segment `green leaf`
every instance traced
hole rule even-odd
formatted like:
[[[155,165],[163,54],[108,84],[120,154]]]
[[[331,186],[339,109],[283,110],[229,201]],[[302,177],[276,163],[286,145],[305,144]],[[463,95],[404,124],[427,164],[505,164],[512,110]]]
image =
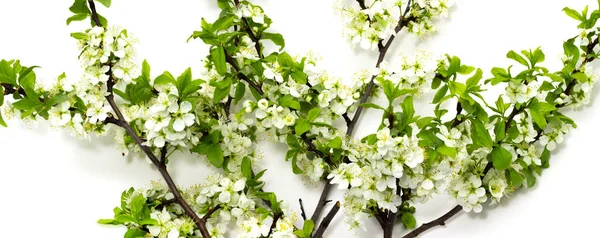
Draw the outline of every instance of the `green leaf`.
[[[553,105],[549,103],[545,102],[535,101],[530,105],[530,108],[534,108],[538,110],[543,113],[548,113],[556,110],[557,108]]]
[[[544,129],[545,128],[547,124],[546,119],[543,113],[539,110],[535,108],[529,108],[530,115],[536,124],[542,129]]]
[[[26,111],[37,108],[38,107],[44,104],[36,100],[32,100],[27,98],[28,99],[23,99],[14,103],[13,102],[13,107],[18,110],[22,111]]]
[[[448,90],[448,86],[446,85],[444,85],[437,91],[433,99],[432,104],[436,104],[439,103],[442,98],[446,95]]]
[[[224,156],[221,148],[219,144],[214,144],[208,148],[207,155],[209,160],[212,165],[218,168],[221,168],[223,165],[224,160]]]
[[[520,187],[523,183],[523,179],[521,175],[515,170],[511,168],[510,170],[509,168],[509,175],[511,184],[516,187]]]
[[[103,15],[98,14],[98,18],[100,22],[100,25],[105,28],[109,25],[108,24],[107,19],[102,16]],[[94,22],[90,17],[91,23],[92,26],[96,26],[95,20]]]
[[[129,207],[130,205],[130,211],[132,216],[139,222],[143,216],[144,209],[146,208],[146,203],[147,199],[142,195],[141,194],[136,196],[130,201]]]
[[[7,125],[5,121],[2,116],[2,114],[0,111],[0,126],[7,127]]]
[[[112,219],[100,219],[96,222],[100,224],[111,225],[116,225],[121,224],[121,223]]]
[[[573,9],[566,7],[562,10],[566,13],[566,15],[576,20],[581,21],[585,20],[580,13]]]
[[[75,14],[67,19],[66,22],[67,25],[70,25],[71,22],[76,21],[82,21],[88,18],[89,14]]]
[[[436,151],[443,155],[448,156],[452,158],[455,158],[457,154],[457,150],[454,148],[448,147],[444,145],[442,145],[437,147]]]
[[[507,58],[512,59],[525,66],[529,68],[529,64],[528,64],[527,60],[525,60],[522,56],[515,52],[515,51],[512,50],[508,52],[506,56]]]
[[[536,178],[534,174],[528,169],[524,169],[523,171],[526,179],[527,185],[527,187],[531,188],[532,187],[536,184]]]
[[[315,119],[320,115],[321,111],[321,109],[317,107],[315,107],[308,112],[307,119],[310,122],[314,122]]]
[[[192,77],[191,68],[187,68],[177,79],[176,84],[179,94],[180,97],[184,96],[182,95],[185,90],[191,82],[192,81]]]
[[[144,238],[146,236],[147,232],[144,231],[137,228],[133,229],[130,229],[125,233],[124,238]]]
[[[294,97],[288,94],[287,94],[282,97],[279,98],[279,104],[282,106],[294,109],[299,110],[301,109],[300,102]]]
[[[336,149],[340,149],[342,146],[342,141],[341,137],[338,136],[333,139],[329,141],[328,146],[330,148]]]
[[[211,56],[215,66],[217,72],[221,75],[225,75],[226,71],[227,73],[226,58],[224,49],[221,45],[217,47],[212,49],[211,52]]]
[[[402,111],[407,118],[410,119],[414,116],[415,111],[414,109],[413,98],[410,96],[409,96],[404,99],[402,104],[401,105]]]
[[[69,9],[72,13],[79,14],[85,14],[90,15],[91,13],[86,0],[75,0],[73,4]]]
[[[285,45],[285,41],[282,35],[277,33],[271,33],[263,32],[262,35],[262,39],[264,39],[271,40],[275,45],[280,46],[280,51],[284,49]]]
[[[303,85],[307,83],[307,76],[304,72],[299,70],[296,70],[291,73],[292,78],[298,83]]]
[[[288,53],[284,52],[280,54],[279,54],[277,58],[277,62],[281,65],[279,66],[291,68],[293,67],[295,63],[293,59]]]
[[[303,227],[304,234],[311,234],[313,232],[314,226],[314,221],[309,219],[304,222]]]
[[[301,148],[300,144],[299,144],[297,139],[295,135],[292,134],[288,134],[286,141],[289,147],[294,149],[298,149]]]
[[[240,82],[241,83],[237,83],[236,88],[234,102],[236,104],[244,97],[246,89],[246,85],[245,84]]]
[[[301,135],[310,130],[311,128],[310,122],[304,119],[297,119],[296,122],[295,131],[297,135]]]
[[[472,128],[471,128],[473,144],[482,147],[490,148],[492,146],[493,142],[489,133],[482,121],[474,119],[475,120],[471,120],[472,122]]]
[[[507,150],[501,146],[498,146],[493,149],[490,155],[494,167],[498,170],[503,171],[510,167],[510,165],[512,161],[512,154]]]
[[[359,106],[365,108],[370,108],[384,110],[385,112],[385,108],[382,107],[376,104],[372,103],[362,103],[364,104],[360,104]]]
[[[72,38],[73,37],[75,39],[81,40],[85,40],[87,36],[87,34],[79,32],[75,32],[70,34]]]
[[[109,7],[111,6],[111,0],[95,0],[97,1],[104,5],[104,6],[108,8]]]
[[[483,76],[483,72],[481,69],[477,69],[476,73],[471,77],[468,79],[467,79],[466,83],[467,89],[469,89],[477,86],[482,78]]]
[[[294,152],[292,156],[292,169],[294,174],[302,174],[303,172],[303,171],[299,166],[298,168],[297,161],[297,151]]]
[[[159,224],[157,220],[153,219],[145,219],[139,222],[140,225],[149,225],[158,226]]]
[[[176,86],[177,86],[177,82],[173,76],[169,72],[165,71],[164,73],[157,77],[154,81],[154,85],[159,85],[172,84]]]
[[[217,88],[219,87],[215,88],[214,93],[213,99],[213,103],[217,104],[218,103],[229,95],[230,91],[230,88]]]
[[[461,61],[459,57],[453,56],[450,60],[450,64],[447,71],[448,77],[457,73],[460,69]]]
[[[495,140],[498,142],[502,141],[505,137],[506,136],[505,132],[506,130],[505,126],[505,122],[501,120],[498,120],[494,128]]]
[[[62,93],[53,97],[49,100],[45,102],[45,104],[47,107],[51,107],[66,101],[68,100],[68,96],[66,94]]]
[[[241,164],[241,171],[244,176],[247,180],[251,180],[253,177],[253,173],[250,158],[248,157],[244,157]]]
[[[406,229],[412,229],[416,227],[416,220],[413,214],[409,212],[404,212],[402,215],[401,220],[404,225]]]
[[[214,31],[225,30],[231,27],[233,24],[234,16],[236,15],[226,15],[228,16],[221,17],[214,22],[212,26],[212,28]]]

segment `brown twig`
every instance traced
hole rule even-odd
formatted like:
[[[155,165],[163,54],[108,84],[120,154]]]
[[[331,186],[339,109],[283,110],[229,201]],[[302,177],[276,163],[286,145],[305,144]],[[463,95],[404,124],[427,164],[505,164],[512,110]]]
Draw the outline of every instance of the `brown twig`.
[[[212,215],[213,214],[222,207],[220,206],[222,205],[216,205],[216,206],[212,208],[209,210],[208,211],[202,218],[202,220],[206,223],[207,221]]]
[[[313,237],[314,238],[322,238],[325,231],[328,227],[337,213],[340,209],[340,202],[338,201],[332,208],[320,224]]]
[[[240,68],[232,57],[225,51],[226,61],[228,63],[235,69],[237,74],[236,75],[242,80],[246,82],[253,88],[262,95],[264,94],[264,92],[261,87],[257,85],[254,81],[249,78],[244,74],[242,73]]]
[[[319,200],[311,218],[316,225],[318,221],[325,206],[328,202],[327,198],[329,193],[331,190],[332,186],[329,182],[329,180],[327,180],[324,188],[320,196]]]
[[[402,237],[405,238],[414,238],[426,231],[434,227],[440,226],[444,226],[446,221],[450,219],[452,217],[457,214],[462,210],[462,206],[455,206],[454,208],[442,216],[428,223],[425,223],[416,229]]]
[[[276,225],[278,221],[283,215],[282,213],[278,212],[279,213],[275,213],[273,220],[273,221],[269,230],[269,232],[267,236],[265,237],[271,237],[271,236],[273,232],[276,228]]]
[[[299,199],[300,208],[301,212],[301,215],[304,221],[308,220],[307,219],[303,203],[302,199]]]

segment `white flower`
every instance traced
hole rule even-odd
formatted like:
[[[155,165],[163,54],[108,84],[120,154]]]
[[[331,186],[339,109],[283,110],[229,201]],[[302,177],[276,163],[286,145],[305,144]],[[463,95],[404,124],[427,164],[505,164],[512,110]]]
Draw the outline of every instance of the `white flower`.
[[[93,124],[97,124],[96,123],[105,121],[107,117],[109,112],[113,109],[108,105],[104,105],[106,106],[95,106],[89,107],[86,113],[86,114],[89,118],[89,122]]]
[[[71,119],[70,104],[67,100],[53,107],[48,111],[49,117],[49,122],[54,126],[56,126],[61,127],[66,125]]]
[[[429,190],[433,189],[434,187],[434,183],[429,179],[427,179],[423,181],[421,185],[424,189]]]
[[[262,64],[264,68],[263,74],[266,78],[275,80],[277,82],[282,83],[283,81],[284,80],[282,75],[278,72],[277,72],[270,67],[264,63]]]
[[[180,105],[174,104],[170,107],[169,108],[169,112],[173,113],[172,117],[176,119],[175,120],[173,124],[173,129],[178,132],[183,131],[187,125],[187,127],[194,125],[195,115],[189,112],[192,110],[192,105],[191,103],[187,101],[183,101]]]
[[[338,188],[341,190],[346,190],[350,184],[353,187],[357,187],[363,184],[362,174],[362,170],[358,164],[354,163],[347,164],[343,163],[338,168],[333,171],[328,175],[328,179],[331,179],[331,184],[338,184]]]
[[[436,133],[436,135],[439,139],[443,140],[445,145],[449,147],[457,147],[457,141],[461,138],[462,134],[461,133],[458,129],[454,128],[452,128],[449,132],[447,127],[445,126],[441,126],[440,129],[440,133]]]

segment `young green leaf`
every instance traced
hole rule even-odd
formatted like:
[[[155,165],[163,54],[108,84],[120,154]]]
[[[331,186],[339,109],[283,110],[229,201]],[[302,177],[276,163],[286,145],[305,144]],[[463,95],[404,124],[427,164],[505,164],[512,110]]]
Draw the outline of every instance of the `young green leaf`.
[[[111,6],[111,0],[95,0],[101,3],[103,5],[108,8],[109,7]]]
[[[308,112],[307,120],[310,122],[312,122],[320,115],[321,109],[317,107],[316,107],[312,109]]]
[[[473,144],[477,145],[481,147],[485,147],[488,148],[492,146],[493,142],[489,133],[482,121],[474,119],[475,120],[471,120],[472,124],[472,128],[471,128]]]
[[[221,148],[219,144],[213,144],[213,145],[209,147],[207,152],[207,156],[209,160],[212,165],[218,168],[221,168],[223,165],[224,160],[224,156]]]
[[[515,52],[515,51],[512,50],[508,52],[506,56],[507,58],[512,59],[525,66],[529,68],[529,64],[522,56]]]
[[[284,39],[282,35],[277,33],[271,33],[263,32],[262,35],[262,39],[264,39],[271,40],[275,45],[280,46],[280,51],[284,49],[285,45],[285,43]]]
[[[498,170],[503,171],[510,167],[510,165],[512,161],[512,154],[507,150],[501,146],[498,146],[493,149],[490,155],[494,167]]]
[[[338,136],[333,139],[329,141],[328,146],[329,147],[335,149],[340,149],[342,146],[342,139]]]
[[[211,52],[211,56],[215,66],[216,70],[220,75],[224,75],[227,71],[226,58],[224,49],[221,45],[217,47],[212,49]]]
[[[406,229],[412,229],[416,227],[416,220],[413,214],[409,212],[404,212],[402,215],[401,220]]]
[[[301,135],[310,130],[311,126],[309,122],[310,121],[308,121],[304,119],[297,119],[296,122],[295,131],[297,135]]]

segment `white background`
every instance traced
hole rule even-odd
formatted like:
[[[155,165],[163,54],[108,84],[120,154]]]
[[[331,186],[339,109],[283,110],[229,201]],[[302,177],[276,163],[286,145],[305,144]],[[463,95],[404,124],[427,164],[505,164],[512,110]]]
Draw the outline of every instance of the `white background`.
[[[118,205],[120,193],[131,186],[139,187],[159,178],[158,173],[143,160],[123,158],[109,138],[87,141],[74,138],[59,130],[49,128],[43,123],[23,123],[13,119],[8,129],[0,128],[0,214],[0,237],[122,237],[123,229],[95,224],[97,219],[112,217],[112,208]],[[447,223],[447,228],[436,228],[423,236],[430,237],[598,237],[596,228],[600,206],[598,199],[598,170],[600,163],[597,152],[600,127],[600,99],[595,92],[591,105],[581,111],[567,112],[579,125],[554,152],[550,169],[546,170],[533,189],[517,193],[494,208],[486,208],[482,214],[461,214]],[[578,34],[575,22],[564,15],[560,10],[567,5],[579,10],[586,4],[596,8],[596,0],[551,1],[547,0],[486,0],[474,1],[458,0],[450,19],[438,24],[440,33],[419,44],[413,36],[403,36],[395,42],[387,58],[393,64],[401,52],[411,52],[416,48],[461,56],[464,63],[483,68],[486,73],[494,66],[507,66],[510,62],[504,58],[506,51],[543,47],[550,69],[557,69],[563,40]],[[199,41],[185,43],[192,31],[199,28],[201,16],[214,21],[219,11],[214,0],[179,0],[167,1],[145,0],[114,0],[110,12],[99,6],[99,11],[109,19],[109,23],[124,26],[140,40],[140,56],[151,63],[154,77],[166,69],[177,75],[188,67],[193,67],[196,75],[208,48]],[[75,42],[68,33],[82,29],[82,25],[67,27],[65,23],[71,1],[25,0],[14,1],[2,0],[0,4],[0,59],[21,59],[24,65],[41,65],[37,78],[51,80],[63,72],[74,78],[80,73]],[[374,65],[377,54],[352,49],[341,36],[342,24],[332,11],[332,1],[318,0],[256,0],[274,21],[273,30],[285,35],[288,52],[298,55],[312,49],[323,56],[322,65],[333,73],[347,78],[354,72]],[[285,146],[262,143],[261,147],[265,155],[263,166],[269,169],[266,175],[267,188],[297,208],[297,198],[303,198],[310,215],[321,191],[320,187],[309,186],[291,172],[290,165],[284,161]],[[180,154],[168,165],[180,186],[188,186],[202,181],[209,171],[206,163],[189,154]],[[442,195],[426,207],[420,206],[417,215],[419,222],[428,222],[455,206]],[[347,231],[340,212],[326,235],[330,237],[351,237],[356,233]],[[380,115],[369,110],[359,125],[358,136],[373,132],[376,125],[368,123]],[[368,222],[369,233],[358,231],[357,237],[380,237],[381,232],[375,221]],[[425,98],[418,108],[420,114],[430,113]],[[396,237],[405,232],[400,226],[395,226]],[[333,199],[341,198],[341,193],[335,192]]]

